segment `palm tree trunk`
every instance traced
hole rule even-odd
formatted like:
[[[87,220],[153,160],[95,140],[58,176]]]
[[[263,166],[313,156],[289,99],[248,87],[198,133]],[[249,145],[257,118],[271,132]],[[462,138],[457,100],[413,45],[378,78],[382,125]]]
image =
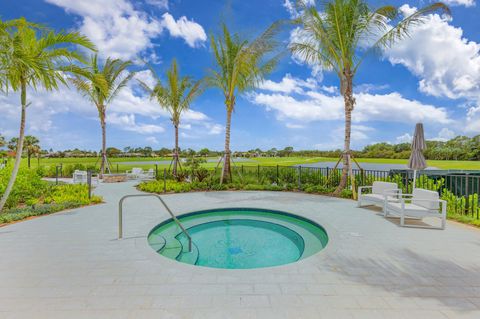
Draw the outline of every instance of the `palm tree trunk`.
[[[21,161],[21,158],[23,150],[24,137],[25,133],[26,111],[27,104],[26,101],[26,90],[27,88],[26,81],[23,80],[21,84],[21,119],[19,136],[17,144],[16,152],[16,156],[14,166],[8,183],[4,193],[0,201],[0,214],[4,207],[9,196],[13,188],[13,186],[17,176]]]
[[[28,168],[31,168],[31,155],[29,151],[27,151]]]
[[[353,95],[353,75],[351,71],[348,70],[344,72],[344,76],[342,85],[344,90],[343,94],[344,98],[345,114],[345,128],[343,160],[343,165],[341,178],[338,186],[334,193],[335,195],[339,195],[343,189],[347,186],[348,178],[348,173],[350,169],[350,159],[351,149],[350,151],[351,137],[352,113],[354,108],[355,102]]]
[[[106,152],[106,128],[105,113],[105,109],[102,105],[100,113],[100,118],[102,133],[102,153],[101,157],[102,157],[101,161],[100,172],[100,178],[103,178],[103,176],[105,172],[106,161],[107,157]]]
[[[177,176],[177,167],[179,158],[178,135],[178,124],[174,124],[175,132],[175,143],[173,163],[173,175],[176,176]]]
[[[230,180],[231,178],[231,170],[230,143],[230,136],[231,122],[232,108],[228,107],[227,108],[227,119],[226,123],[225,144],[225,148],[224,163],[222,171],[220,183],[222,184],[222,183]]]

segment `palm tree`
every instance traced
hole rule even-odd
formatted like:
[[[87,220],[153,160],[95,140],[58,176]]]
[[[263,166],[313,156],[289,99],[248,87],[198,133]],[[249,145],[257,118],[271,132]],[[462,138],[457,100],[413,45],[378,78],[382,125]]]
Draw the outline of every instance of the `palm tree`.
[[[335,192],[337,194],[341,192],[347,184],[347,177],[351,168],[351,153],[350,146],[352,113],[355,105],[355,99],[353,95],[353,80],[362,62],[367,54],[390,47],[399,41],[409,36],[412,27],[423,23],[426,15],[438,11],[450,14],[448,7],[442,3],[435,3],[421,9],[402,19],[397,8],[388,5],[375,9],[371,9],[365,0],[333,0],[324,3],[319,10],[305,1],[300,0],[298,4],[301,14],[295,22],[301,25],[303,29],[300,34],[299,39],[290,45],[290,50],[308,63],[317,65],[325,69],[334,71],[338,75],[340,82],[340,90],[344,100],[345,124],[343,162],[343,167],[341,181]]]
[[[32,167],[31,166],[31,156],[35,154],[39,154],[40,150],[39,141],[35,136],[28,135],[24,137],[24,149],[26,153],[28,161],[28,168]],[[8,142],[8,147],[11,151],[16,152],[17,150],[18,142],[18,138],[14,137]]]
[[[76,32],[67,33],[61,32],[57,33],[28,22],[23,18],[0,23],[0,60],[0,88],[4,91],[20,91],[21,107],[21,121],[15,161],[11,176],[0,202],[0,211],[2,210],[13,187],[20,165],[23,148],[26,121],[27,99],[27,87],[37,89],[41,87],[47,90],[56,90],[61,83],[65,84],[65,65],[75,61],[83,61],[82,57],[76,50],[72,49],[72,45],[78,45],[90,49],[95,49],[93,43],[84,36]]]
[[[202,81],[194,81],[188,76],[181,77],[176,60],[173,60],[170,68],[166,74],[166,83],[163,83],[153,70],[151,70],[155,78],[156,82],[155,86],[151,89],[146,83],[139,81],[141,85],[150,95],[151,99],[155,99],[160,105],[162,107],[170,113],[171,119],[175,132],[175,145],[173,157],[173,175],[177,176],[177,167],[179,163],[179,149],[178,136],[181,114],[188,110],[194,98],[196,98],[202,91],[201,85]]]
[[[41,149],[39,143],[41,142],[35,136],[27,135],[24,140],[24,149],[25,147],[28,163],[28,168],[32,167],[31,166],[31,156],[35,154],[39,154],[39,153]]]
[[[224,161],[220,183],[231,179],[231,165],[230,160],[231,156],[230,145],[231,115],[235,108],[236,100],[237,95],[249,90],[256,88],[264,79],[266,75],[272,72],[278,61],[280,54],[269,59],[265,58],[268,54],[275,50],[277,43],[274,39],[279,27],[279,23],[274,23],[262,34],[257,38],[251,41],[242,38],[237,34],[231,34],[226,25],[223,25],[223,34],[217,37],[211,35],[211,46],[213,51],[216,64],[215,68],[210,70],[210,74],[207,78],[207,82],[209,86],[216,87],[222,90],[224,97],[224,101],[227,113],[225,139]]]
[[[6,141],[4,136],[0,134],[0,148],[4,147],[6,145]]]
[[[89,62],[85,68],[74,68],[75,76],[70,79],[79,92],[92,102],[96,106],[100,121],[102,133],[102,148],[100,172],[100,179],[105,172],[105,168],[109,169],[107,160],[106,145],[106,111],[107,107],[127,84],[134,75],[133,71],[128,73],[127,68],[132,65],[132,61],[124,61],[117,59],[107,58],[103,65],[99,65],[97,53],[91,57]]]

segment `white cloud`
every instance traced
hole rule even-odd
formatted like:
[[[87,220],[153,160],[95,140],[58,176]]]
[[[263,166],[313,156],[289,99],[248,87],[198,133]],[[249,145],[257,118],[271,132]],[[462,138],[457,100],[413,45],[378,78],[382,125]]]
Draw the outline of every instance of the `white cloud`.
[[[160,22],[143,12],[136,10],[130,2],[125,0],[104,0],[100,1],[94,0],[46,0],[47,2],[64,8],[67,12],[81,16],[80,31],[92,40],[97,46],[99,51],[102,56],[109,56],[124,59],[132,59],[136,58],[138,54],[153,47],[152,39],[160,35],[162,31],[162,27]]]
[[[152,144],[158,145],[159,143],[158,139],[157,138],[153,136],[150,136],[146,138],[146,141]]]
[[[121,115],[116,113],[110,113],[107,117],[107,124],[113,124],[124,130],[129,131],[135,132],[141,134],[147,134],[160,133],[165,131],[165,129],[159,125],[149,124],[136,124],[135,114],[125,114]]]
[[[221,124],[206,123],[205,127],[207,128],[207,134],[210,135],[217,135],[221,134],[224,130],[224,126],[220,125]]]
[[[306,64],[311,70],[311,75],[316,78],[318,82],[322,81],[323,77],[323,71],[322,67],[318,65],[318,63],[311,64],[305,62],[305,56],[297,53],[293,53],[292,58],[296,63],[302,65]],[[290,32],[290,37],[289,42],[290,44],[295,43],[300,43],[309,42],[308,37],[305,31],[301,27],[297,27]]]
[[[175,21],[172,15],[168,13],[164,13],[162,17],[162,26],[166,28],[169,32],[172,37],[179,37],[184,39],[187,44],[191,47],[196,47],[200,45],[207,40],[207,36],[202,26],[194,21],[189,21],[184,15]]]
[[[305,125],[300,124],[286,123],[285,126],[290,129],[301,129],[305,128]]]
[[[153,6],[159,7],[161,9],[169,9],[169,5],[168,0],[146,0],[146,3]]]
[[[443,2],[448,5],[453,6],[461,6],[470,7],[475,6],[475,1],[473,0],[444,0]]]
[[[283,4],[284,7],[287,11],[290,14],[291,18],[297,18],[299,15],[299,13],[296,7],[295,2],[298,0],[285,0]],[[315,0],[304,0],[304,3],[308,5],[309,6],[314,6],[315,4]]]
[[[184,38],[189,46],[194,47],[206,40],[206,35],[201,25],[189,20],[184,15],[176,21],[169,13],[165,13],[161,20],[135,8],[130,1],[122,0],[46,0],[48,2],[63,8],[68,12],[81,17],[79,29],[97,45],[100,55],[124,59],[135,59],[140,55],[144,58],[155,63],[159,63],[159,57],[155,54],[153,40],[159,36],[166,28],[171,36]],[[163,8],[168,8],[168,0],[147,0],[148,4],[159,6]]]
[[[361,93],[355,95],[357,102],[353,115],[354,122],[382,121],[391,122],[413,123],[417,122],[442,123],[450,123],[451,121],[445,109],[414,100],[410,100],[403,97],[397,92],[386,94],[377,94]],[[278,119],[284,121],[293,120],[305,123],[316,121],[333,120],[342,120],[344,116],[343,105],[343,99],[340,95],[331,96],[320,92],[312,91],[307,91],[302,98],[297,98],[284,94],[275,93],[271,94],[261,93],[252,93],[248,97],[252,103],[266,107],[267,111],[274,111]]]
[[[427,138],[428,140],[441,141],[447,141],[452,139],[456,136],[455,132],[450,129],[445,127],[441,129],[436,137],[432,138]]]
[[[470,133],[479,134],[480,132],[480,106],[473,106],[468,109],[466,121],[465,131]]]
[[[310,78],[306,80],[302,80],[298,78],[293,77],[287,73],[280,82],[275,82],[270,80],[266,80],[260,84],[259,88],[265,90],[275,92],[288,93],[286,94],[295,93],[302,93],[304,88],[309,89],[313,89],[317,87],[317,80]]]
[[[396,140],[396,144],[405,143],[411,143],[413,138],[413,136],[408,133],[406,133],[402,135],[397,137]]]
[[[405,39],[384,53],[392,64],[401,64],[408,68],[411,72],[420,78],[419,85],[420,91],[438,97],[477,99],[480,94],[480,44],[464,38],[462,28],[449,25],[449,20],[436,14],[427,17],[426,22],[415,27],[411,32],[411,37]]]

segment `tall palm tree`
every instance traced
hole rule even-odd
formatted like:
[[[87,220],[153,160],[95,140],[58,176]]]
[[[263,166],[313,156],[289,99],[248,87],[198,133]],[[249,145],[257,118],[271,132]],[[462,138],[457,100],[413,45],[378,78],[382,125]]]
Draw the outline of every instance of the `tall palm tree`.
[[[135,73],[127,71],[127,68],[132,65],[132,61],[124,61],[117,59],[107,58],[103,65],[99,65],[98,55],[96,54],[91,57],[85,68],[74,68],[75,76],[70,80],[80,93],[92,102],[96,106],[100,120],[102,135],[102,148],[100,172],[100,178],[105,172],[105,168],[109,169],[108,166],[106,148],[106,111],[107,107],[127,84]]]
[[[274,38],[279,28],[279,23],[274,23],[264,32],[258,37],[252,41],[242,38],[237,34],[231,34],[226,25],[222,25],[223,33],[218,37],[211,35],[211,44],[216,64],[215,68],[210,70],[210,73],[206,80],[209,86],[216,87],[222,90],[225,99],[224,101],[227,113],[225,139],[224,160],[220,183],[231,179],[231,161],[230,141],[231,119],[232,113],[235,108],[237,95],[249,90],[256,88],[264,79],[266,75],[272,72],[278,61],[280,55],[276,55],[270,58],[266,56],[273,52],[278,46]]]
[[[171,119],[175,132],[175,146],[173,156],[173,168],[172,172],[175,177],[177,174],[177,168],[179,161],[179,141],[178,136],[180,121],[182,113],[188,110],[194,98],[196,98],[202,91],[201,85],[202,81],[194,81],[188,76],[181,77],[176,60],[173,60],[170,68],[166,74],[166,81],[164,84],[152,69],[151,70],[155,78],[156,83],[154,87],[150,88],[147,84],[139,80],[141,85],[150,95],[151,99],[157,100],[161,107],[168,111],[170,113]]]
[[[412,14],[401,19],[399,9],[388,5],[373,10],[365,0],[333,0],[323,3],[320,9],[310,5],[306,1],[300,0],[298,4],[301,15],[295,22],[301,25],[302,29],[298,40],[290,44],[291,51],[310,64],[315,64],[325,69],[334,71],[338,75],[340,82],[340,90],[344,100],[345,125],[343,161],[343,169],[340,183],[335,192],[340,193],[347,184],[347,179],[351,166],[351,152],[350,148],[352,111],[355,105],[355,99],[353,95],[353,80],[366,55],[392,46],[409,35],[413,27],[424,22],[426,15],[436,12],[450,14],[448,7],[442,3],[434,3],[418,10]]]
[[[0,89],[7,92],[11,90],[16,92],[20,90],[21,110],[21,119],[15,163],[8,183],[0,202],[0,211],[2,210],[13,187],[20,165],[23,148],[26,121],[27,99],[27,88],[37,89],[41,87],[47,90],[57,90],[60,83],[66,83],[64,73],[66,64],[70,64],[75,61],[83,61],[82,56],[71,45],[78,45],[90,49],[95,49],[93,43],[84,36],[76,32],[67,33],[61,32],[57,33],[28,22],[23,18],[0,23],[0,61]]]

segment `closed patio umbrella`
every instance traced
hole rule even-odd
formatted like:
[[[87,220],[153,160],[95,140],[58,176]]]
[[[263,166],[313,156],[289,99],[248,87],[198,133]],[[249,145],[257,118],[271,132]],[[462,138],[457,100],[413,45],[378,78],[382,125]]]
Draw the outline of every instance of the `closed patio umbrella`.
[[[426,144],[424,134],[423,123],[417,123],[415,129],[411,149],[412,151],[409,160],[408,164],[408,168],[414,170],[413,189],[415,189],[416,181],[417,170],[421,170],[426,169],[427,165],[423,152],[426,148]]]

